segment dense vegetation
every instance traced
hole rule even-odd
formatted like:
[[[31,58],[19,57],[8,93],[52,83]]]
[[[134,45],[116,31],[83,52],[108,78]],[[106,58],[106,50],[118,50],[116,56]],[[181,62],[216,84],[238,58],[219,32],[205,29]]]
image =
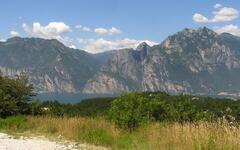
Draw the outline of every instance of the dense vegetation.
[[[202,97],[180,94],[182,95],[171,95],[161,92],[154,92],[134,93],[124,94],[115,98],[99,98],[84,100],[76,104],[62,104],[56,101],[41,102],[40,100],[31,100],[34,95],[32,86],[27,81],[26,77],[22,76],[17,76],[16,79],[11,79],[4,77],[0,77],[0,117],[5,118],[9,116],[20,114],[25,115],[41,115],[64,116],[72,117],[76,116],[95,117],[102,116],[113,121],[121,128],[126,129],[131,131],[145,123],[152,121],[157,121],[180,122],[178,123],[187,122],[193,122],[201,120],[208,121],[215,121],[223,118],[230,122],[235,122],[240,121],[240,101],[236,100],[211,98],[209,97]]]
[[[32,115],[42,115],[61,116],[74,117],[78,116],[91,117],[103,116],[106,115],[107,111],[109,108],[111,104],[111,102],[115,99],[113,98],[97,98],[93,99],[89,99],[83,100],[79,103],[75,104],[64,104],[60,103],[57,101],[49,101],[41,102],[40,100],[36,100],[31,103],[32,113]]]
[[[240,101],[238,101],[227,99],[217,99],[206,97],[200,97],[188,95],[182,95],[172,96],[165,93],[157,92],[155,93],[132,93],[120,96],[113,101],[111,105],[110,111],[110,116],[113,121],[120,127],[131,131],[142,124],[150,121],[171,122],[177,122],[182,123],[186,122],[207,121],[212,122],[216,121],[223,120],[233,123],[236,123],[240,121]]]
[[[51,101],[43,102],[39,100],[33,100],[34,95],[32,86],[28,84],[26,77],[19,76],[14,79],[0,77],[0,130],[12,132],[24,132],[42,134],[49,136],[57,136],[62,135],[66,138],[78,141],[78,140],[100,145],[109,146],[115,149],[137,149],[141,148],[148,149],[175,149],[176,147],[180,149],[239,149],[239,134],[240,108],[240,101],[236,100],[194,96],[182,94],[180,95],[171,95],[161,92],[154,92],[132,93],[124,94],[115,98],[99,98],[84,100],[76,104],[62,104],[56,101]]]
[[[207,121],[212,122],[221,120],[225,120],[232,123],[240,122],[240,101],[236,100],[226,99],[221,99],[206,97],[202,97],[187,95],[178,95],[174,96],[161,92],[147,92],[145,93],[131,93],[122,95],[116,98],[98,98],[94,99],[84,100],[79,103],[75,104],[62,104],[56,101],[51,101],[45,102],[35,101],[31,103],[32,115],[42,115],[63,116],[72,117],[76,116],[89,117],[97,117],[102,116],[113,121],[119,127],[131,131],[135,129],[143,124],[154,121],[165,122],[177,122],[181,123],[186,122]]]
[[[28,81],[26,77],[22,76],[17,76],[16,79],[10,79],[5,77],[1,77],[0,75],[0,118],[5,118],[9,116],[20,114],[29,114],[31,111],[29,103],[31,99],[32,96],[34,96],[33,89],[33,87],[32,86],[28,84]]]
[[[147,112],[151,113],[151,116],[148,117],[156,121],[171,121],[184,122],[188,121],[191,122],[199,120],[204,120],[213,121],[224,117],[230,121],[236,120],[236,121],[240,119],[240,101],[236,100],[228,99],[222,99],[206,97],[202,97],[187,95],[182,94],[182,95],[173,96],[162,92],[148,92],[144,93],[134,93],[124,94],[118,97],[114,98],[100,98],[90,99],[84,100],[76,104],[62,104],[56,101],[45,101],[47,102],[35,101],[35,100],[31,102],[32,114],[35,115],[41,115],[68,116],[86,116],[90,117],[103,116],[113,117],[114,114],[109,114],[109,112],[124,113],[137,113],[136,110]],[[122,112],[117,112],[118,110]]]

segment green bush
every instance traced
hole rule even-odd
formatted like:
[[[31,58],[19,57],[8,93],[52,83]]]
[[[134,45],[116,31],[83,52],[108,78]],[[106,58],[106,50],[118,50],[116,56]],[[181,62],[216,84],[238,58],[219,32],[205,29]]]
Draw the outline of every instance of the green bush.
[[[109,116],[112,121],[114,121],[117,126],[131,132],[142,124],[147,122],[151,120],[152,118],[152,108],[151,103],[148,99],[137,93],[132,93],[128,94],[120,96],[112,102],[109,112]]]
[[[192,122],[200,120],[210,120],[214,116],[214,112],[212,112],[202,106],[201,105],[202,101],[206,100],[201,100],[197,97],[186,95],[171,96],[163,93],[131,93],[129,94],[121,95],[114,100],[111,105],[109,112],[109,116],[112,121],[119,127],[126,130],[131,132],[142,124],[152,120],[157,121],[170,121],[183,123],[184,122]],[[219,101],[220,104],[223,101]]]
[[[172,109],[170,109],[170,113],[171,115],[167,117],[170,119],[170,120],[180,122],[191,122],[195,121],[202,120],[207,117],[207,113],[206,115],[203,110],[201,110],[197,109],[197,106],[193,104],[193,97],[188,95],[178,95],[180,96],[175,96],[171,99],[173,99]]]
[[[12,116],[10,117],[9,117],[5,119],[0,119],[0,130],[7,130],[21,132],[28,128],[29,126],[26,121],[27,121],[26,117],[22,116]]]
[[[101,128],[97,128],[93,129],[87,129],[82,133],[79,134],[79,139],[82,140],[83,140],[89,143],[93,143],[97,145],[110,145],[113,141],[113,139],[111,135],[105,130]]]

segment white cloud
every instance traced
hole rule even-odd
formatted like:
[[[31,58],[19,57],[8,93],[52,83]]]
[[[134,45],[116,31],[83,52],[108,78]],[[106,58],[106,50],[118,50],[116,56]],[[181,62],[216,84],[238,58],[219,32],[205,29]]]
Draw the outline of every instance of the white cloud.
[[[102,35],[106,35],[121,34],[122,32],[120,30],[114,27],[113,27],[109,29],[101,28],[97,28],[93,31],[95,32]]]
[[[80,25],[76,25],[75,28],[81,30],[81,31],[90,32],[91,30],[91,28]]]
[[[104,28],[97,28],[93,31],[99,34],[108,34],[108,30]]]
[[[97,28],[93,31],[99,34],[108,34],[108,30],[104,28]]]
[[[231,21],[239,17],[239,11],[233,8],[228,7],[224,7],[218,10],[219,11],[214,11],[213,14],[215,15],[213,19],[212,18],[212,22],[216,22],[227,21]]]
[[[95,53],[102,52],[108,50],[120,49],[127,48],[136,48],[140,43],[145,42],[151,46],[158,44],[158,43],[152,41],[146,40],[140,40],[130,39],[126,38],[121,40],[116,40],[112,41],[110,40],[106,40],[102,38],[97,38],[99,39],[79,39],[79,43],[83,45],[83,48],[87,51],[91,53]]]
[[[110,34],[121,34],[121,31],[118,29],[114,27],[111,27],[113,28],[109,29]]]
[[[81,29],[82,27],[82,25],[76,25],[75,28],[77,29]]]
[[[70,26],[67,25],[63,22],[51,22],[47,25],[46,26],[42,26],[39,22],[34,22],[32,26],[33,27],[31,27],[24,23],[22,26],[25,32],[31,36],[40,38],[49,39],[56,39],[63,43],[67,46],[69,46],[69,47],[73,45],[74,40],[64,35],[67,33],[71,31],[71,30]]]
[[[215,33],[216,32],[220,34],[223,33],[228,33],[238,36],[240,36],[240,27],[236,25],[230,24],[231,25],[227,25],[222,27],[215,27],[214,31],[215,29]]]
[[[4,39],[0,39],[0,42],[6,42],[6,40]]]
[[[30,27],[26,24],[22,24],[22,26],[25,31],[26,32],[32,36],[37,37],[38,37],[46,39],[56,39],[61,40],[62,38],[62,34],[69,32],[70,32],[70,27],[64,23],[62,22],[51,22],[47,25],[46,26],[42,26],[39,22],[35,22],[32,27]]]
[[[222,7],[222,4],[218,4],[218,3],[214,5],[214,8],[217,9]]]
[[[92,31],[91,30],[91,29],[87,27],[83,27],[82,30],[88,32]]]
[[[195,13],[193,16],[193,20],[196,22],[200,23],[204,23],[209,22],[208,18],[202,15],[203,14]]]
[[[20,36],[20,34],[16,31],[10,31],[10,35],[13,36]]]
[[[231,21],[238,18],[239,16],[239,11],[236,9],[229,7],[222,7],[222,5],[221,4],[217,4],[214,6],[215,10],[214,12],[213,10],[213,17],[214,18],[210,19],[203,15],[199,13],[195,13],[193,16],[193,20],[198,23],[213,23],[220,22]]]
[[[74,45],[70,45],[69,48],[76,49],[76,46]]]

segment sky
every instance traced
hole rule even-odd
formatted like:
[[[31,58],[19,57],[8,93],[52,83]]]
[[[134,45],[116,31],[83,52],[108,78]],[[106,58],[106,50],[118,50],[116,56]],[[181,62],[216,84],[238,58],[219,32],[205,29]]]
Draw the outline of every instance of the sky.
[[[240,1],[238,0],[160,0],[34,0],[2,0],[0,7],[0,41],[4,41],[9,38],[16,36],[25,37],[37,37],[47,39],[57,39],[69,47],[81,49],[91,53],[96,53],[114,49],[127,48],[135,48],[140,42],[146,42],[150,45],[154,45],[160,43],[166,38],[171,35],[186,28],[192,28],[194,29],[205,26],[219,33],[227,32],[240,37]]]

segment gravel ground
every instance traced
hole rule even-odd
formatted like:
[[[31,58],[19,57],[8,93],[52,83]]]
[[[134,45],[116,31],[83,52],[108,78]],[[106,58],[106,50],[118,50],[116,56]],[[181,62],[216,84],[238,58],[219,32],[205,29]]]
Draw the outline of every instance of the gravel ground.
[[[0,133],[0,150],[106,150],[106,148],[93,146],[93,145],[86,144],[72,143],[63,143],[50,141],[46,139],[38,137],[31,138],[27,137],[23,137],[15,138],[6,134],[2,133]]]

